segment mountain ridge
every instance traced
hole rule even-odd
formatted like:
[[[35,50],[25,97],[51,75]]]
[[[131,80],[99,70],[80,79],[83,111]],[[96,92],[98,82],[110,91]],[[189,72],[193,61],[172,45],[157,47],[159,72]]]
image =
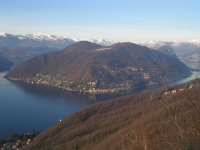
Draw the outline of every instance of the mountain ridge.
[[[173,57],[177,57],[176,53],[174,51],[170,46],[166,45],[162,46],[158,49],[156,50],[159,51],[165,54]]]
[[[97,44],[101,45],[106,46],[112,45],[117,43],[121,43],[123,41],[112,40],[106,39],[102,38],[104,39],[85,38],[76,38],[78,37],[72,38],[66,37],[58,35],[50,35],[41,33],[31,34],[17,35],[5,33],[0,33],[0,37],[5,37],[9,36],[15,38],[19,40],[31,40],[44,41],[48,41],[65,40],[72,43],[83,41],[88,41]],[[168,45],[174,48],[174,47],[178,47],[182,45],[191,45],[195,46],[200,47],[200,39],[192,39],[194,40],[190,40],[183,42],[179,42],[175,40],[169,41],[155,41],[155,40],[136,42],[138,41],[125,41],[128,42],[135,43],[141,45],[146,46],[150,48],[157,49],[162,46],[167,45]],[[60,47],[63,48],[65,47]]]

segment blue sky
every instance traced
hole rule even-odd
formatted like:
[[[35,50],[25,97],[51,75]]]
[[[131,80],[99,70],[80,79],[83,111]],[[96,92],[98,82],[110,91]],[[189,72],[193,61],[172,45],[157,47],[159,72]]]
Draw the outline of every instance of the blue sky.
[[[0,0],[0,32],[4,32],[12,34],[20,34],[37,33],[39,32],[47,34],[53,34],[60,35],[72,38],[76,37],[81,38],[102,38],[113,39],[123,41],[147,41],[149,40],[166,41],[176,40],[181,41],[185,41],[193,39],[200,39],[200,0],[114,0],[116,1],[106,0],[97,1],[91,0],[18,0]]]

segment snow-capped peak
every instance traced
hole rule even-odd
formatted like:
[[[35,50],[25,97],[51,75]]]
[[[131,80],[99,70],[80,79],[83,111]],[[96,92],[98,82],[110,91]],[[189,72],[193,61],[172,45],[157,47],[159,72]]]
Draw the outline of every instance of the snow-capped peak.
[[[82,41],[78,38],[77,37],[73,38],[74,41],[77,42]]]
[[[187,41],[189,42],[193,43],[191,42],[196,42],[200,43],[200,39],[195,39]]]
[[[200,39],[192,39],[194,40],[189,40],[188,43],[193,44],[199,46],[200,46]]]
[[[54,41],[56,42],[60,40],[61,41],[65,41],[73,43],[75,42],[84,41],[88,41],[97,44],[105,46],[109,46],[118,43],[120,43],[120,41],[105,39],[101,38],[103,39],[84,38],[73,38],[73,39],[58,35],[52,35],[44,34],[40,32],[35,34],[34,34],[14,35],[2,32],[1,34],[0,32],[0,37],[3,38],[3,37],[12,38],[20,40],[35,40],[40,42],[45,41],[43,42],[50,41]],[[167,45],[174,47],[178,47],[187,45],[190,46],[195,46],[200,47],[200,39],[195,39],[185,42],[179,42],[176,40],[174,40],[166,42],[158,41],[154,40],[138,42],[134,41],[124,41],[126,42],[130,42],[135,43],[140,45],[149,47],[150,48],[157,49],[162,46]]]
[[[18,35],[17,37],[21,40],[27,39],[27,37],[22,35]]]
[[[34,34],[27,34],[23,36],[25,36],[32,39],[39,40],[51,40],[49,41],[61,40],[65,39],[65,37],[57,35],[49,35],[41,33],[38,33]]]
[[[114,44],[115,44],[120,42],[115,40],[101,39],[94,39],[90,38],[80,39],[76,37],[72,39],[75,41],[73,42],[86,41],[97,44],[105,46],[113,45]]]
[[[154,40],[152,40],[147,43],[152,44],[154,44],[159,43]]]
[[[0,32],[0,36],[6,37],[7,34],[3,32],[1,34]]]
[[[61,38],[63,39],[63,37],[54,35],[49,35],[41,33],[38,33],[32,36],[35,36],[33,37],[39,40],[57,40]]]
[[[120,42],[115,40],[102,39],[98,39],[97,42],[97,44],[106,45],[112,45]]]
[[[156,49],[162,46],[166,45],[166,43],[164,42],[152,40],[151,41],[147,41],[137,42],[137,44],[149,47],[149,48],[153,48]]]
[[[176,47],[180,46],[181,43],[180,42],[176,40],[172,40],[171,46]]]

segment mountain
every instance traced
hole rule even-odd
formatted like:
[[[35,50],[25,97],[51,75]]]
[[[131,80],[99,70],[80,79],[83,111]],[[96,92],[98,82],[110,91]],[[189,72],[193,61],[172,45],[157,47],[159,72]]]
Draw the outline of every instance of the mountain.
[[[74,38],[74,40],[75,42],[86,41],[100,45],[105,46],[114,45],[112,44],[120,43],[120,42],[115,40],[101,39],[93,39],[89,38],[85,39]]]
[[[1,33],[0,36],[0,45],[2,46],[11,49],[9,48],[24,47],[35,47],[39,46],[44,47],[51,47],[60,49],[74,43],[74,41],[68,38],[65,38],[60,36],[52,35],[48,35],[39,33],[34,35],[33,34],[19,35],[14,35],[5,33]]]
[[[176,53],[174,51],[170,46],[166,45],[162,46],[158,49],[156,50],[170,56],[175,57],[177,57]]]
[[[194,40],[190,40],[186,42],[179,42],[175,40],[168,42],[156,41],[152,40],[154,41],[139,42],[135,42],[140,45],[146,46],[153,49],[157,49],[161,47],[166,45],[172,48],[175,52],[178,57],[185,54],[193,51],[200,47],[200,40],[198,39]]]
[[[139,94],[126,96],[111,100],[97,103],[89,106],[72,114],[58,122],[50,128],[39,135],[30,144],[23,148],[23,150],[43,150],[47,149],[58,150],[114,150],[129,149],[140,150],[144,149],[155,150],[170,149],[176,150],[181,149],[186,149],[199,150],[200,146],[199,139],[200,129],[199,125],[200,117],[199,111],[200,107],[200,101],[199,103],[200,96],[199,92],[200,88],[198,79],[188,84],[181,85],[174,87],[168,87],[168,89],[160,89],[156,91],[150,91]],[[172,91],[177,91],[173,94],[168,94]],[[194,84],[194,88],[185,88],[190,87]]]
[[[76,38],[72,39],[57,35],[49,35],[41,33],[33,34],[18,35],[14,35],[6,33],[0,33],[0,46],[10,49],[10,48],[23,47],[39,47],[37,46],[44,47],[49,47],[54,48],[61,49],[69,45],[73,44],[77,42],[84,41],[89,41],[93,43],[106,46],[118,43],[119,41],[104,39],[89,39],[91,38],[86,39],[82,39]]]
[[[88,42],[83,41],[70,45],[62,50],[41,55],[31,59],[25,62],[17,68],[9,73],[7,77],[13,80],[21,80],[26,82],[50,85],[70,90],[96,92],[102,92],[105,90],[125,90],[135,88],[146,88],[150,86],[160,85],[166,77],[173,79],[182,76],[186,76],[190,74],[190,69],[177,58],[169,56],[155,50],[142,46],[131,43],[120,43],[110,46],[103,46]]]
[[[8,49],[2,46],[0,46],[0,55],[1,55],[8,50]]]
[[[38,46],[36,47],[21,47],[13,48],[5,50],[3,54],[1,55],[4,57],[12,61],[13,63],[14,61],[14,67],[17,67],[18,66],[25,61],[39,55],[50,52],[58,50],[59,49],[47,47],[42,47]]]
[[[104,39],[99,39],[85,38],[87,39],[75,38],[73,39],[65,37],[58,35],[49,35],[41,33],[33,34],[16,35],[5,33],[0,33],[0,47],[4,47],[8,49],[12,48],[21,47],[38,47],[36,46],[45,47],[49,47],[54,48],[61,49],[69,45],[82,41],[88,41],[99,45],[106,46],[112,45],[118,43],[120,43],[120,41]],[[175,40],[174,40],[167,42],[151,40],[152,41],[135,42],[131,42],[144,46],[146,46],[153,49],[157,49],[163,46],[167,45],[171,47],[174,50],[178,57],[186,53],[191,52],[195,50],[199,47],[200,47],[200,42],[199,38],[194,40],[190,40],[186,42],[179,42]]]
[[[199,48],[193,51],[186,53],[183,54],[179,56],[180,60],[184,62],[192,62],[190,61],[195,62],[200,62],[200,46]]]
[[[192,43],[188,42],[185,42],[181,43],[177,46],[172,46],[173,49],[176,53],[178,57],[180,56],[188,53],[194,51],[200,47],[199,45]]]
[[[10,68],[13,64],[14,63],[5,58],[1,56],[0,57],[0,72],[6,71],[10,70]]]
[[[10,60],[16,64],[11,68],[21,65],[20,64],[24,61],[44,53],[55,51],[63,48],[76,42],[74,42],[74,41],[69,38],[61,37],[63,36],[53,35],[48,35],[40,33],[35,34],[15,35],[4,33],[0,33],[0,55]]]
[[[167,45],[167,42],[158,41],[152,40],[151,41],[147,41],[137,42],[132,42],[143,46],[146,46],[153,49],[157,49],[161,47],[162,46]]]
[[[200,39],[196,39],[192,40],[190,40],[187,42],[198,46],[199,48],[200,46]]]

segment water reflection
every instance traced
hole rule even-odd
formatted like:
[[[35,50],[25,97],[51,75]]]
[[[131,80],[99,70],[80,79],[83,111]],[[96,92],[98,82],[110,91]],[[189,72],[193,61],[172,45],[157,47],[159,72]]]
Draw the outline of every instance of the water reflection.
[[[200,71],[192,71],[192,72],[191,76],[188,77],[180,80],[174,83],[174,84],[178,84],[185,83],[191,80],[198,78],[200,78]],[[200,69],[200,62],[189,62],[185,63],[188,67],[196,69]]]
[[[9,81],[13,83],[25,92],[30,94],[39,96],[43,98],[51,98],[52,100],[56,100],[60,98],[71,99],[69,100],[77,101],[81,101],[89,103],[89,104],[97,102],[115,98],[118,97],[130,94],[141,92],[142,90],[140,89],[136,91],[124,91],[113,93],[108,93],[100,94],[90,93],[74,92],[70,92],[63,89],[58,89],[60,88],[44,85],[33,84],[16,81]]]
[[[16,82],[10,81],[4,78],[5,73],[0,73],[0,119],[1,117],[0,126],[0,138],[7,139],[11,134],[15,133],[19,133],[19,134],[23,133],[32,132],[33,129],[39,130],[41,132],[49,128],[59,120],[66,117],[72,113],[85,107],[93,103],[114,98],[129,94],[132,92],[125,92],[127,91],[117,93],[105,94],[93,94],[74,92],[68,92],[65,90],[50,86],[31,84],[20,82]]]

